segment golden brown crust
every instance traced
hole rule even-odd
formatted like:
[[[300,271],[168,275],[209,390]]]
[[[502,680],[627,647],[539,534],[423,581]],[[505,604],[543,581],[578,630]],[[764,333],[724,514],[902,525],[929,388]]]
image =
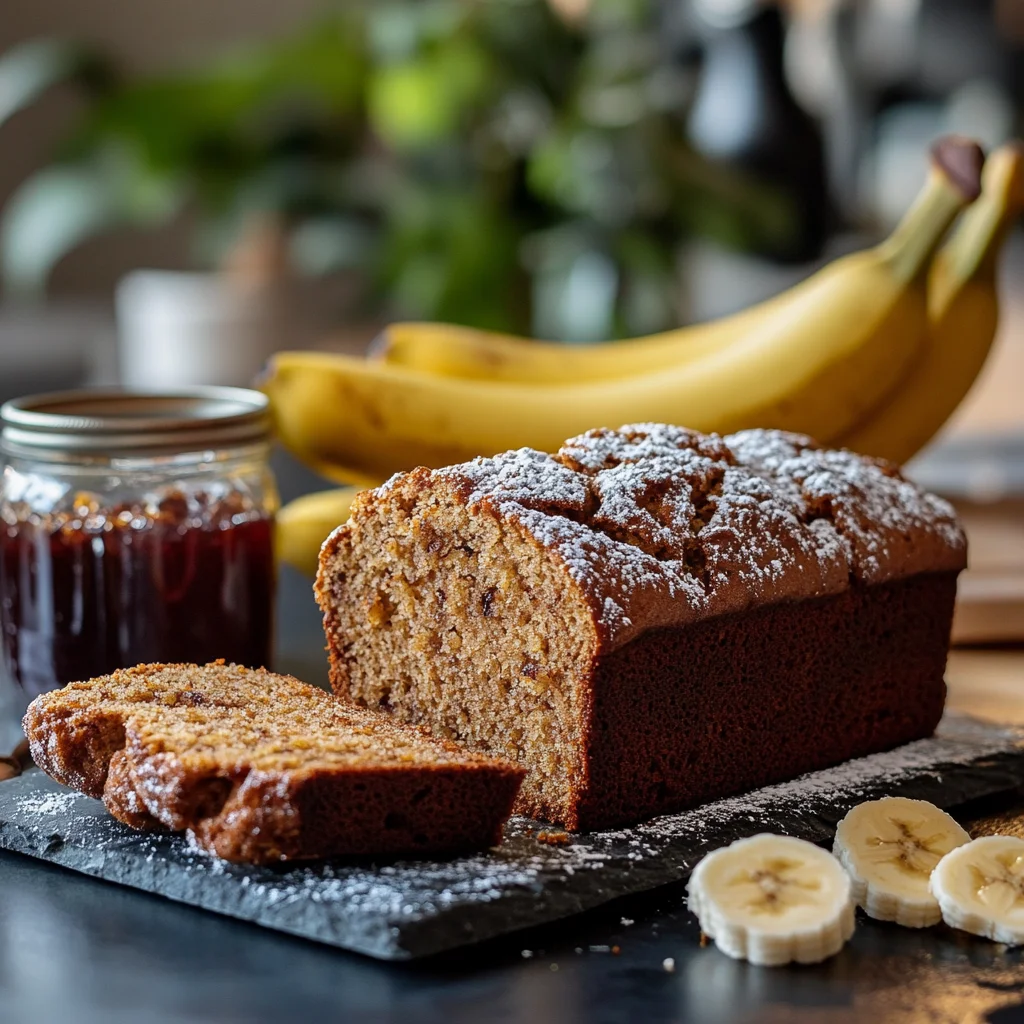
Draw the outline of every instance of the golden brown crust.
[[[663,424],[635,424],[615,430],[597,429],[569,440],[554,455],[524,449],[437,470],[416,469],[356,498],[350,520],[323,545],[316,591],[322,609],[330,611],[330,571],[339,546],[382,499],[400,491],[411,510],[430,497],[467,508],[474,515],[491,515],[546,548],[564,567],[567,590],[575,591],[591,608],[602,655],[620,647],[653,628],[686,625],[779,602],[810,599],[929,572],[959,571],[966,566],[966,539],[951,505],[904,480],[895,464],[847,451],[826,449],[807,437],[776,430],[747,430],[722,438]]]
[[[341,696],[529,767],[515,810],[573,827],[601,827],[823,766],[837,749],[845,759],[924,735],[933,729],[945,695],[942,677],[956,575],[966,563],[966,540],[952,507],[904,479],[895,465],[775,430],[747,430],[723,438],[658,423],[588,431],[550,454],[524,449],[445,468],[413,470],[356,497],[349,520],[323,544],[315,591],[324,616],[333,688]],[[767,712],[801,723],[807,747],[787,739],[794,756],[776,750],[745,710],[768,698]],[[715,751],[724,763],[693,765],[691,743]],[[709,694],[715,694],[703,732],[687,732]],[[786,635],[807,626],[798,648]],[[659,660],[668,648],[675,652],[671,665]],[[740,742],[749,753],[729,760]],[[844,609],[861,620],[845,624]],[[907,697],[894,685],[902,674]]]
[[[102,796],[105,805],[112,816],[135,829],[149,831],[166,831],[166,826],[150,813],[134,783],[131,773],[131,762],[126,751],[122,749],[117,751],[110,759]]]
[[[498,841],[524,771],[394,722],[383,715],[346,705],[325,692],[288,677],[217,662],[206,666],[145,665],[54,691],[33,700],[23,722],[37,765],[58,781],[103,799],[110,813],[133,828],[189,830],[200,847],[229,860],[261,862],[354,854],[424,853],[483,846]]]

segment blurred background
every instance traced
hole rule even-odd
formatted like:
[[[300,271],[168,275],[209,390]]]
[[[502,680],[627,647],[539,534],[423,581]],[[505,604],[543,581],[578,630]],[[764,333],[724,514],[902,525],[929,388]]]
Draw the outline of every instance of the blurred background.
[[[787,287],[830,258],[881,238],[911,201],[923,178],[928,143],[941,132],[964,131],[990,147],[1024,131],[1024,0],[574,0],[404,0],[368,2],[201,0],[45,0],[6,6],[0,25],[0,397],[91,383],[243,382],[277,348],[311,347],[359,352],[390,319],[443,320],[573,343],[644,334],[730,312]],[[961,641],[1013,640],[1024,633],[1024,237],[1018,230],[1003,256],[1002,325],[988,366],[950,425],[908,472],[958,502],[972,530],[972,563],[957,629]],[[284,459],[278,467],[285,499],[321,484]]]

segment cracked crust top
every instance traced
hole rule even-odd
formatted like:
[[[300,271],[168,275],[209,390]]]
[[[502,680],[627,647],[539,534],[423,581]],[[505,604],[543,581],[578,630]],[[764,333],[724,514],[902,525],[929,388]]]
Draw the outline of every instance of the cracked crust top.
[[[521,530],[555,554],[592,608],[602,651],[618,648],[649,628],[684,624],[775,602],[828,596],[858,583],[873,584],[926,572],[958,571],[966,565],[966,540],[951,505],[906,481],[894,464],[842,450],[826,450],[807,437],[775,430],[747,430],[723,438],[662,424],[637,424],[615,430],[597,429],[567,441],[555,455],[526,448],[438,470],[417,469],[355,499],[352,522],[377,494],[399,488],[407,493],[446,490],[472,510],[491,513]],[[326,543],[325,558],[336,545],[336,537]]]

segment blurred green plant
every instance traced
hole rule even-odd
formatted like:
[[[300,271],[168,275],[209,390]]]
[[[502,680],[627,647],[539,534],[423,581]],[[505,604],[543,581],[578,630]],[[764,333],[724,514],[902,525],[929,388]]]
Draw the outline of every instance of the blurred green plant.
[[[563,18],[550,0],[355,0],[295,37],[220,57],[203,67],[143,80],[125,79],[106,59],[81,47],[47,40],[20,45],[0,57],[0,124],[58,82],[76,82],[87,96],[84,111],[53,164],[26,181],[8,203],[0,228],[0,258],[9,290],[38,293],[57,259],[89,236],[118,225],[157,226],[188,208],[197,214],[196,257],[203,266],[225,265],[274,224],[291,270],[314,275],[354,267],[366,283],[365,300],[374,313],[460,323],[572,340],[647,333],[678,322],[677,255],[680,241],[693,233],[710,234],[735,246],[767,248],[784,241],[794,225],[784,202],[768,188],[709,167],[687,145],[682,128],[691,82],[660,49],[650,0],[594,0],[581,18]]]

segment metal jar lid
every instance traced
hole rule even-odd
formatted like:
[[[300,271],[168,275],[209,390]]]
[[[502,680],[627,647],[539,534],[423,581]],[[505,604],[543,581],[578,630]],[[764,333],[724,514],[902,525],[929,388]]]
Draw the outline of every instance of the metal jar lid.
[[[177,389],[169,392],[149,392],[121,389],[86,389],[35,395],[12,400],[0,407],[0,439],[7,450],[21,450],[44,456],[113,456],[189,452],[261,442],[269,436],[270,426],[268,399],[260,392],[239,388],[212,386]]]

